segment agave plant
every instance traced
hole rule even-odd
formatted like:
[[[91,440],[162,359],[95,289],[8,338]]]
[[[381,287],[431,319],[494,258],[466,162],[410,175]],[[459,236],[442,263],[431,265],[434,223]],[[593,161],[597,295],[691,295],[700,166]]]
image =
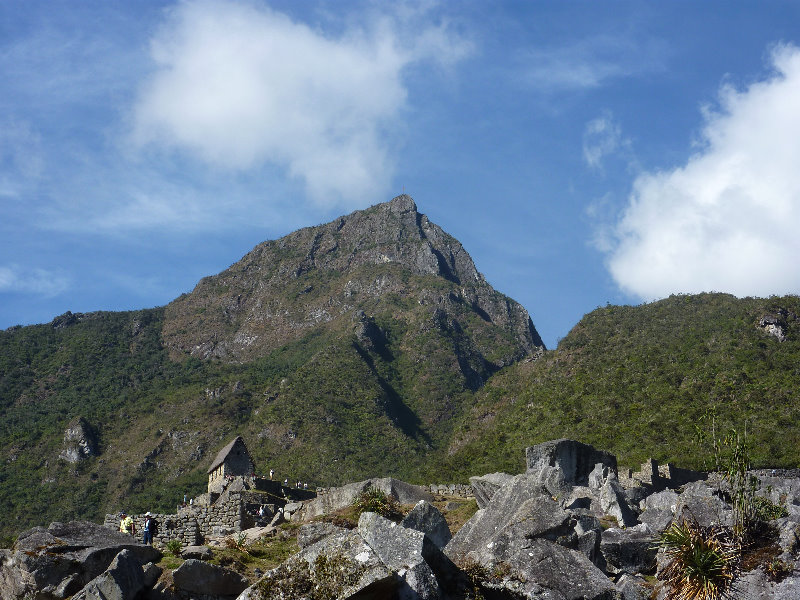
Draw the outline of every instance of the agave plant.
[[[728,528],[717,526],[703,527],[694,522],[685,521],[681,523],[674,523],[662,533],[658,543],[670,560],[666,568],[659,574],[659,578],[665,581],[670,589],[666,596],[667,600],[716,600],[726,597],[731,591],[741,552],[740,548],[732,531]]]

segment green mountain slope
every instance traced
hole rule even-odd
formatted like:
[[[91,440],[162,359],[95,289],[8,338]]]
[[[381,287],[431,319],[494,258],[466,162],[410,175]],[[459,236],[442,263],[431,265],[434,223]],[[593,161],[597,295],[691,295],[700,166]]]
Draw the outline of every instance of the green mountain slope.
[[[242,434],[261,470],[275,469],[279,477],[330,485],[375,475],[393,475],[409,479],[444,477],[432,457],[448,446],[455,423],[470,406],[473,392],[501,367],[544,350],[525,308],[490,288],[459,243],[418,213],[410,198],[403,197],[260,246],[223,273],[202,280],[195,290],[163,308],[126,313],[65,314],[48,324],[0,331],[0,404],[4,417],[0,435],[0,500],[6,509],[1,532],[76,516],[96,518],[115,509],[172,511],[179,499],[205,490],[205,468],[219,448],[235,435]],[[78,463],[65,460],[67,446],[80,455],[66,432],[84,422],[93,451]]]
[[[418,482],[466,481],[469,475],[521,470],[524,447],[550,439],[569,436],[615,452],[623,465],[636,466],[648,457],[701,468],[711,453],[697,441],[697,427],[710,427],[712,413],[717,431],[746,430],[759,466],[796,467],[800,462],[800,298],[739,299],[723,294],[679,296],[640,306],[606,306],[587,314],[554,351],[545,351],[525,309],[487,284],[461,245],[418,212],[411,198],[403,197],[261,245],[222,273],[202,280],[194,290],[162,308],[120,313],[65,314],[46,324],[0,331],[0,503],[4,508],[0,536],[8,536],[30,526],[74,518],[98,519],[111,510],[172,512],[185,493],[192,496],[206,490],[206,469],[218,450],[236,435],[243,435],[261,473],[274,469],[278,477],[332,486],[380,474]]]
[[[556,351],[548,352],[542,361],[519,363],[497,375],[477,394],[475,406],[459,428],[450,449],[450,463],[456,471],[462,465],[519,470],[524,446],[559,437],[572,437],[616,453],[623,464],[635,467],[649,457],[697,468],[707,466],[711,454],[708,445],[698,442],[698,427],[709,432],[713,424],[722,436],[733,428],[748,436],[755,462],[760,466],[793,467],[800,465],[800,309],[800,298],[795,296],[765,299],[739,299],[723,294],[680,295],[641,306],[606,306],[587,314],[560,343]],[[781,329],[785,337],[783,342],[767,331]]]

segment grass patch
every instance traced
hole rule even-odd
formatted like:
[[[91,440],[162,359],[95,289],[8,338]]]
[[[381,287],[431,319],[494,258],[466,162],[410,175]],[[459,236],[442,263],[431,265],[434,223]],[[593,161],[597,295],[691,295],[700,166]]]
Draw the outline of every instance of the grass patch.
[[[472,516],[477,512],[478,508],[477,502],[474,498],[457,501],[458,506],[449,510],[445,508],[447,504],[451,504],[454,500],[442,498],[434,501],[434,505],[441,512],[445,519],[452,534],[455,535]]]
[[[177,569],[185,561],[181,558],[169,555],[164,555],[157,565],[165,571],[171,571]]]

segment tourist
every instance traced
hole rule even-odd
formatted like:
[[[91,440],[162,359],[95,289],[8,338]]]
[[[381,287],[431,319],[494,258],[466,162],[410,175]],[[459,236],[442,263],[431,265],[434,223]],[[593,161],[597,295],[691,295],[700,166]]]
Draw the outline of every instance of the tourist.
[[[155,527],[155,523],[149,511],[145,513],[145,518],[143,528],[143,544],[152,545],[153,534]]]
[[[121,514],[120,528],[120,532],[126,533],[131,535],[135,535],[135,525],[132,517],[128,516],[124,510]]]
[[[270,468],[269,475],[270,480],[272,480],[274,475],[274,470]]]

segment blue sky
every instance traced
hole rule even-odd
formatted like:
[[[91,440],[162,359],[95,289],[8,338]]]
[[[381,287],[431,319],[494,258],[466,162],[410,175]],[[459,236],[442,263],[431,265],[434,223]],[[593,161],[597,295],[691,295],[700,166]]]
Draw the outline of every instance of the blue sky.
[[[799,292],[800,283],[800,2],[761,2],[364,2],[260,1],[142,2],[5,0],[0,7],[0,327],[45,322],[66,311],[123,310],[160,306],[235,262],[256,244],[408,192],[422,212],[462,242],[492,286],[525,305],[548,347],[553,347],[585,313],[608,303],[641,303],[676,293],[722,291],[750,297]]]

